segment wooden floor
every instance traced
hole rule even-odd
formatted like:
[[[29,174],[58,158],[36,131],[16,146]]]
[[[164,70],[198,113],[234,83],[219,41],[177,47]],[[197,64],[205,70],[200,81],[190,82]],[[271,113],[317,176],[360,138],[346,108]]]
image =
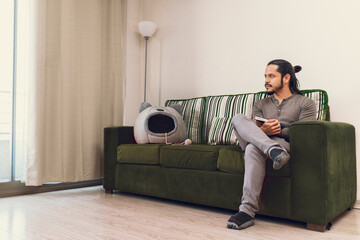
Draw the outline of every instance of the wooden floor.
[[[64,240],[69,239],[73,240],[120,239],[238,239],[299,239],[314,240],[323,239],[360,240],[360,209],[355,209],[347,212],[338,221],[334,223],[330,231],[322,233],[306,230],[303,223],[261,216],[256,217],[254,226],[241,231],[226,229],[227,218],[234,213],[231,211],[200,206],[122,193],[105,194],[101,186],[78,189],[5,198],[0,198],[0,240],[15,240],[22,239],[31,240],[54,239]]]

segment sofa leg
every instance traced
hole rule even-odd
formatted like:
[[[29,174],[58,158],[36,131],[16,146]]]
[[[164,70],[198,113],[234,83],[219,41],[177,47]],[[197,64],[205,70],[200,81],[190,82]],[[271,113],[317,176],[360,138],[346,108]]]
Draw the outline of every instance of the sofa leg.
[[[330,222],[326,225],[315,224],[311,223],[307,223],[307,229],[316,231],[323,232],[326,230],[330,230],[334,222],[336,222],[338,219],[346,214],[346,211],[345,211],[335,218]],[[354,207],[354,205],[351,205],[347,210],[347,211],[351,211]]]
[[[113,192],[113,189],[105,189],[105,193],[108,194],[113,194],[114,190]]]
[[[306,226],[307,229],[320,232],[324,232],[327,228],[327,225],[323,225],[310,223],[307,223]]]

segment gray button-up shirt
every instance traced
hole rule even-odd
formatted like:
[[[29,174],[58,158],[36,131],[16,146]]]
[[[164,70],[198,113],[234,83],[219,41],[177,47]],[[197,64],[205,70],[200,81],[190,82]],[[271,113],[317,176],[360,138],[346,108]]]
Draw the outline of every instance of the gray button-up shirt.
[[[311,99],[307,97],[297,94],[293,94],[293,95],[283,100],[280,105],[278,101],[273,95],[264,99],[257,101],[254,106],[253,111],[253,119],[255,116],[262,117],[268,119],[277,119],[284,127],[279,135],[281,137],[289,141],[289,130],[288,126],[292,123],[298,121],[312,120],[316,120],[316,107],[315,102]]]

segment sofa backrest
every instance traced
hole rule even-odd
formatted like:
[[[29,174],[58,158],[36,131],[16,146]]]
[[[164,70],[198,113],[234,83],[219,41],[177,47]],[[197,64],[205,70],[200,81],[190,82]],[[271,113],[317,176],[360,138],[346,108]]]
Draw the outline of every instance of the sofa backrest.
[[[168,106],[174,104],[179,104],[182,108],[183,118],[187,129],[188,137],[195,143],[224,144],[238,144],[231,122],[233,116],[240,113],[245,115],[250,118],[252,117],[252,108],[255,102],[269,96],[263,91],[256,93],[251,93],[232,95],[227,95],[211,96],[187,99],[167,100],[164,106]],[[317,108],[317,120],[330,120],[328,108],[328,96],[325,90],[313,89],[315,90],[302,90],[302,93],[315,101]]]

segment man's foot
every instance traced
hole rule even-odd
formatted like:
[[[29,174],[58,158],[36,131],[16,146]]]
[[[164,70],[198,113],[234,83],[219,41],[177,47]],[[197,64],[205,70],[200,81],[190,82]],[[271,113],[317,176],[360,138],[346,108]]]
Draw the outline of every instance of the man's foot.
[[[244,212],[241,212],[241,211],[235,214],[236,215],[231,216],[227,223],[227,227],[231,229],[238,229],[236,230],[244,229],[253,225],[254,225],[254,219],[250,216]]]
[[[275,148],[270,151],[270,157],[273,161],[273,169],[278,170],[287,163],[288,163],[289,159],[290,159],[290,155],[285,151],[281,149]]]

